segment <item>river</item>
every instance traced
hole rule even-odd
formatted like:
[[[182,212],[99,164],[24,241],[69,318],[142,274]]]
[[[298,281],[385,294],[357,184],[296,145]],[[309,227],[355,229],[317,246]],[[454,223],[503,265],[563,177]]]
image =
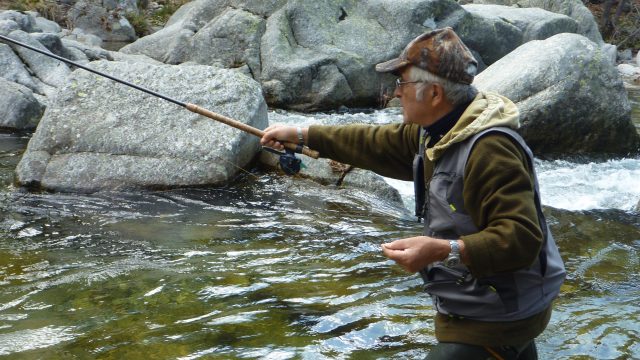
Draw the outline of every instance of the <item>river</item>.
[[[380,255],[380,243],[421,232],[406,208],[398,208],[357,190],[337,191],[300,178],[284,178],[252,168],[226,188],[129,193],[102,193],[91,195],[26,193],[12,186],[13,172],[30,136],[3,134],[0,140],[0,356],[10,359],[128,358],[181,359],[221,358],[266,359],[410,359],[424,357],[435,343],[430,300],[420,291],[420,281]],[[537,160],[543,203],[569,273],[549,326],[537,342],[541,359],[619,359],[640,358],[640,258],[640,221],[635,207],[640,198],[640,157],[596,162]],[[399,116],[397,112],[388,110],[346,115],[305,115],[271,111],[271,119],[304,122],[314,118],[330,121],[386,122]],[[640,127],[640,89],[630,89],[635,121]],[[388,180],[403,194],[407,208],[411,208],[411,184]]]

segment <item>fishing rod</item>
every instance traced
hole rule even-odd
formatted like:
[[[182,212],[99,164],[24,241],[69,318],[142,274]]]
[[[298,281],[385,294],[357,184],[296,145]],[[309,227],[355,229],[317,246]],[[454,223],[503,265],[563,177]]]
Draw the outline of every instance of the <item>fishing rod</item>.
[[[217,113],[211,111],[191,103],[185,103],[141,86],[136,85],[126,81],[88,67],[52,53],[33,47],[29,45],[2,35],[0,35],[0,39],[6,42],[26,48],[44,55],[104,77],[175,104],[184,108],[190,111],[204,116],[261,138],[264,134],[264,131]],[[288,174],[296,174],[300,169],[300,160],[295,157],[294,153],[301,153],[315,159],[319,158],[319,153],[303,145],[284,142],[285,151],[281,152],[268,148],[263,148],[280,156],[280,164],[283,170]]]

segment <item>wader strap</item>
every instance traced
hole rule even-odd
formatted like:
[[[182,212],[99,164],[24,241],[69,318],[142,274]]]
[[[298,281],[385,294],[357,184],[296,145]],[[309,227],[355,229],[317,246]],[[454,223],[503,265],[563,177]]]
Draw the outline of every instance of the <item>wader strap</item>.
[[[421,128],[419,135],[419,148],[418,153],[415,154],[413,162],[413,178],[415,201],[415,213],[419,223],[424,216],[425,190],[426,192],[424,173],[424,158],[426,142],[425,140],[427,132],[424,128]]]

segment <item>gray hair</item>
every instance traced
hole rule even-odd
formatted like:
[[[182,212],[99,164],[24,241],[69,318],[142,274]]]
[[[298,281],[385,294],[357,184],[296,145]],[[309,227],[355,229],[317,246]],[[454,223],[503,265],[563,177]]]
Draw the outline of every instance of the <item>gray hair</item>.
[[[408,81],[415,81],[419,82],[416,86],[416,97],[418,101],[422,101],[424,90],[429,86],[427,85],[436,83],[442,86],[444,90],[446,98],[455,106],[469,102],[473,100],[479,91],[473,85],[469,84],[457,83],[431,73],[427,71],[414,66],[409,67],[409,76]]]

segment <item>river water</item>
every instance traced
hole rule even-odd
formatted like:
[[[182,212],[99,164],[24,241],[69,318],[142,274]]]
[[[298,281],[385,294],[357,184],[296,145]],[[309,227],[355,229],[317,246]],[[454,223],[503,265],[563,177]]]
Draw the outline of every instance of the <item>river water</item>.
[[[358,190],[341,190],[322,186],[301,178],[286,178],[251,168],[226,188],[131,193],[69,194],[31,194],[12,187],[13,171],[30,137],[0,134],[0,356],[11,359],[127,358],[182,359],[220,358],[263,359],[411,359],[424,357],[435,343],[430,300],[420,292],[420,281],[380,255],[380,243],[421,232],[406,208],[400,208]],[[640,219],[634,208],[640,199],[640,157],[596,162],[537,161],[544,206],[569,272],[547,331],[537,340],[541,359],[619,359],[640,358],[640,258]],[[304,115],[271,111],[272,121],[359,121],[375,123],[396,120],[400,115],[392,110],[353,115]],[[636,124],[640,125],[640,89],[630,89]],[[390,181],[404,196],[407,208],[411,208],[411,189],[408,183]]]

